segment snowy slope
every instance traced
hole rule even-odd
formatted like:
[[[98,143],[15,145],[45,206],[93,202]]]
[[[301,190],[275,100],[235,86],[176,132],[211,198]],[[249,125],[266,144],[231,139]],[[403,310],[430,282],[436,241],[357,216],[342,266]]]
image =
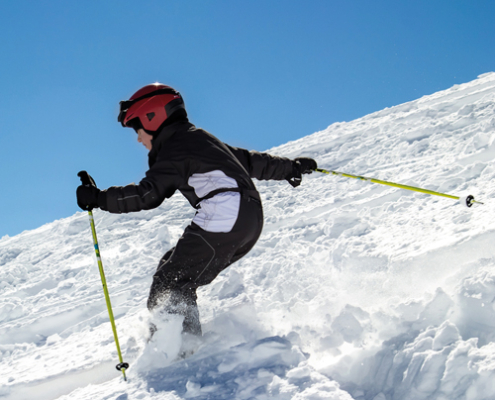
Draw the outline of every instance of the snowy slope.
[[[495,193],[495,73],[487,73],[477,80],[346,123],[335,123],[323,131],[270,150],[274,155],[315,157],[320,167],[418,186],[458,196],[472,194],[486,205],[467,208],[455,201],[349,179],[313,173],[296,190],[284,182],[257,182],[264,202],[265,226],[261,239],[249,255],[225,271],[213,284],[198,291],[205,337],[199,350],[189,359],[146,372],[133,371],[132,364],[144,346],[147,316],[145,305],[152,274],[161,255],[174,244],[195,213],[178,194],[153,211],[122,215],[94,212],[102,256],[125,360],[131,363],[128,383],[114,367],[118,360],[101,287],[86,212],[17,235],[0,239],[0,399],[74,399],[325,399],[344,400],[494,399],[495,395],[495,217],[492,201]],[[169,346],[175,345],[172,332]]]

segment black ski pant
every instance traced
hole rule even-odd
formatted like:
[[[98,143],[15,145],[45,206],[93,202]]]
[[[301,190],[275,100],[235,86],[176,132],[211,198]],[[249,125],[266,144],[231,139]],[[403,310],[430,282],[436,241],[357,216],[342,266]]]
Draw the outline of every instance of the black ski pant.
[[[250,195],[242,192],[238,218],[232,230],[227,233],[216,233],[206,231],[194,223],[188,226],[174,248],[168,251],[162,258],[154,275],[148,300],[148,309],[158,309],[168,313],[184,315],[183,332],[201,336],[201,328],[196,300],[197,300],[196,289],[212,282],[224,269],[244,256],[252,249],[261,234],[263,223],[262,205],[257,192],[252,191]]]

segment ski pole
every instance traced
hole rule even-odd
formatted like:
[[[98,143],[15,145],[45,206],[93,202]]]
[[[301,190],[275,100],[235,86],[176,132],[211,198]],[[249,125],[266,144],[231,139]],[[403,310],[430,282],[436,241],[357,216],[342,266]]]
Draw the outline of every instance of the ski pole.
[[[120,363],[116,367],[117,370],[122,371],[124,380],[127,381],[125,370],[129,368],[129,364],[124,362],[122,356],[117,333],[115,322],[105,276],[98,243],[92,209],[89,209],[88,212],[92,234],[95,251],[100,274],[108,311],[111,324],[119,358]],[[86,171],[80,171],[78,174],[84,186],[96,186],[93,180]]]
[[[327,174],[337,175],[339,176],[356,179],[389,186],[422,193],[458,200],[462,203],[468,207],[470,207],[474,204],[485,204],[475,200],[473,196],[469,195],[465,198],[442,193],[416,187],[385,181],[367,177],[349,174],[336,171],[330,171],[316,168],[315,171]]]

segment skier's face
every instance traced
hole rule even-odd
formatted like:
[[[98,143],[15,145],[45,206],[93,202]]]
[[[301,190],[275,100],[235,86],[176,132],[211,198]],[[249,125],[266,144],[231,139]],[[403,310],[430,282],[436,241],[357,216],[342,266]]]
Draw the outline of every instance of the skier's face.
[[[152,146],[152,141],[153,137],[147,133],[146,133],[144,129],[139,129],[137,130],[138,138],[138,142],[142,143],[146,148],[146,149],[151,150]]]

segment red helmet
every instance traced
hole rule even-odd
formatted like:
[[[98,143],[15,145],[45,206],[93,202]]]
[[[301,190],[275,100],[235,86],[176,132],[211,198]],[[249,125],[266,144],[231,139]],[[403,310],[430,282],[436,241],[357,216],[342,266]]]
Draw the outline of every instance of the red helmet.
[[[168,118],[175,112],[182,109],[185,112],[184,102],[179,92],[168,86],[158,83],[154,83],[145,86],[132,95],[129,100],[120,102],[120,112],[117,120],[125,127],[130,127],[141,126],[147,131],[153,132],[157,131],[164,122]],[[135,118],[140,122],[136,124]]]

